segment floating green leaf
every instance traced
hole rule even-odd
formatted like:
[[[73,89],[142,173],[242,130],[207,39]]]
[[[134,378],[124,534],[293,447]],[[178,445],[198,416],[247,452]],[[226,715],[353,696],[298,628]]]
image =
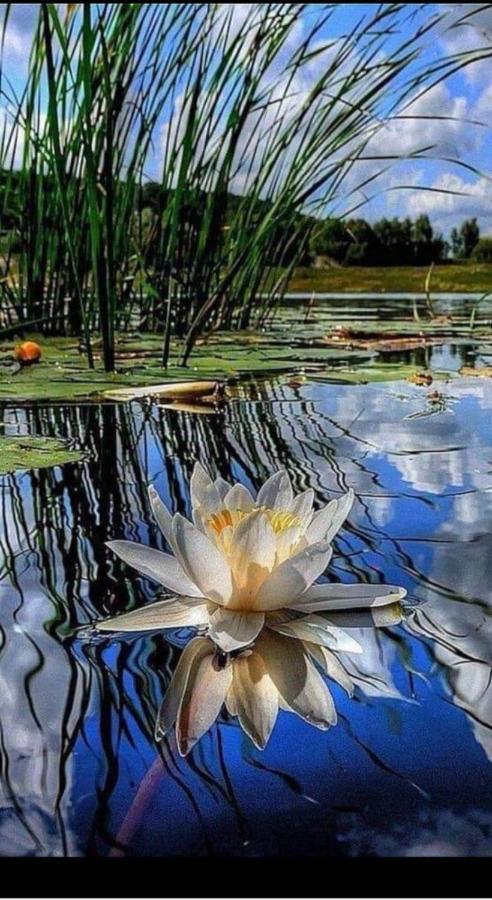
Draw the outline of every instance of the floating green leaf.
[[[50,467],[78,461],[82,455],[80,451],[69,449],[65,441],[50,437],[14,436],[1,436],[0,441],[0,476],[16,471]]]

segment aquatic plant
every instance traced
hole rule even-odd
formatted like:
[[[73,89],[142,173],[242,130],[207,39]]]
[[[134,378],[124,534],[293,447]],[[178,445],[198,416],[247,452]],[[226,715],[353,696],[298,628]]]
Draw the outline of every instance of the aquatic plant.
[[[432,15],[425,5],[380,4],[350,27],[336,18],[343,6],[325,3],[314,11],[304,4],[254,4],[245,18],[236,4],[40,4],[24,87],[18,94],[7,79],[3,55],[12,4],[5,4],[1,27],[0,94],[2,101],[0,140],[1,199],[0,224],[5,233],[1,293],[2,324],[9,330],[36,326],[46,332],[82,334],[90,367],[98,350],[91,342],[91,332],[99,332],[105,369],[115,368],[115,330],[136,325],[162,333],[162,364],[167,365],[172,337],[182,341],[181,362],[186,364],[198,335],[212,328],[242,328],[267,321],[285,291],[291,271],[302,258],[318,215],[361,205],[381,171],[392,162],[371,149],[370,141],[396,116],[411,117],[408,104],[455,70],[488,54],[488,47],[422,61],[422,54],[454,20],[446,8]],[[410,155],[418,157],[435,149],[415,147]]]
[[[97,624],[98,631],[129,631],[190,626],[206,627],[208,635],[223,652],[228,653],[249,645],[255,640],[264,626],[294,637],[302,637],[328,647],[355,652],[360,648],[349,636],[318,614],[324,611],[358,609],[394,603],[405,596],[405,590],[396,586],[327,584],[313,583],[325,570],[332,556],[331,542],[350,511],[354,496],[352,491],[313,512],[314,491],[310,488],[295,497],[287,471],[278,471],[265,482],[255,500],[247,488],[239,483],[233,486],[221,479],[213,481],[198,461],[190,482],[193,524],[179,514],[171,515],[151,486],[149,493],[154,516],[175,556],[129,541],[111,541],[107,544],[119,557],[145,575],[162,585],[175,596]],[[302,614],[302,618],[278,616],[280,609]]]
[[[353,689],[352,679],[334,652],[362,653],[360,644],[336,623],[337,612],[348,610],[374,610],[397,605],[406,593],[402,587],[371,585],[313,584],[331,559],[331,543],[349,512],[354,498],[352,490],[314,513],[312,488],[294,497],[288,472],[280,470],[268,478],[255,499],[243,484],[230,485],[222,479],[213,480],[197,462],[190,482],[194,525],[177,513],[173,518],[151,486],[149,493],[154,515],[175,557],[130,541],[111,541],[107,545],[128,564],[178,595],[96,624],[98,631],[141,631],[188,627],[198,628],[201,634],[191,640],[183,651],[158,714],[155,732],[158,741],[176,725],[177,750],[185,756],[217,719],[224,704],[258,748],[265,748],[281,706],[321,729],[336,723],[336,709],[316,664],[350,693]]]
[[[280,709],[293,713],[321,730],[325,730],[337,723],[337,714],[330,690],[319,670],[353,696],[358,677],[356,667],[353,676],[337,654],[313,640],[307,628],[306,633],[309,641],[271,629],[264,629],[252,647],[224,655],[208,637],[195,637],[185,646],[158,712],[155,728],[156,741],[162,740],[176,725],[176,741],[179,753],[185,757],[221,714],[224,703],[229,715],[237,718],[241,727],[259,750],[264,749],[274,728]],[[400,607],[396,603],[354,619],[354,627],[362,625],[365,630],[398,623],[401,619]],[[347,641],[340,649],[349,652],[357,646],[353,637],[351,647]]]
[[[446,425],[407,418],[407,410],[423,398],[402,396],[401,388],[361,387],[349,408],[347,389],[337,386],[313,388],[261,380],[255,384],[254,401],[231,403],[225,420],[172,413],[155,405],[65,404],[5,407],[6,430],[67,439],[86,450],[82,463],[3,476],[4,517],[1,539],[4,641],[1,662],[6,689],[2,713],[5,789],[16,802],[0,825],[2,852],[12,855],[105,855],[114,845],[121,854],[175,852],[171,835],[183,834],[180,850],[196,851],[201,818],[210,822],[210,852],[224,853],[224,820],[237,855],[248,837],[255,837],[255,854],[272,852],[257,834],[257,797],[261,798],[265,834],[287,801],[295,811],[287,824],[295,842],[308,826],[317,834],[331,805],[357,801],[361,810],[376,804],[375,816],[401,808],[402,834],[416,807],[426,813],[435,782],[434,752],[446,772],[446,803],[461,802],[465,769],[456,770],[455,759],[467,756],[471,775],[465,786],[471,803],[480,806],[492,748],[490,618],[488,531],[490,475],[482,441],[457,452],[468,441],[470,409],[488,424],[488,394],[470,382],[456,382],[455,416]],[[153,480],[173,508],[184,512],[188,497],[186,487],[196,459],[212,459],[223,477],[260,487],[267,474],[284,466],[298,491],[311,484],[322,502],[354,485],[358,511],[336,537],[333,576],[348,582],[404,578],[413,598],[400,628],[390,605],[363,611],[331,612],[328,619],[355,637],[364,652],[343,654],[311,643],[310,648],[340,663],[357,691],[354,704],[328,679],[341,726],[325,732],[307,726],[296,714],[279,716],[266,753],[260,754],[223,707],[217,723],[182,761],[171,732],[156,745],[153,738],[157,712],[179,658],[183,634],[151,632],[84,638],[84,627],[91,621],[152,602],[153,586],[115,557],[109,564],[104,542],[115,535],[135,536],[165,550],[164,539],[151,519],[145,480]],[[132,836],[120,834],[121,820],[137,795],[138,780],[157,770],[158,778]],[[253,647],[279,632],[264,629]],[[281,654],[287,669],[290,654]]]

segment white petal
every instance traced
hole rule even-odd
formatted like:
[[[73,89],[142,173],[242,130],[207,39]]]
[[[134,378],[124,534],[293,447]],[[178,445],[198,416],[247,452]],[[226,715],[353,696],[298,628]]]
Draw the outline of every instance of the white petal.
[[[210,619],[209,636],[224,652],[231,652],[249,644],[253,642],[263,627],[264,621],[264,615],[260,613],[244,612],[239,610],[235,611],[219,607],[212,615]]]
[[[303,593],[291,607],[302,612],[315,612],[324,610],[331,611],[340,610],[373,608],[396,603],[403,599],[406,595],[406,589],[391,585],[346,584],[321,583],[323,584],[314,584]]]
[[[331,624],[336,625],[345,629],[370,629],[393,626],[399,624],[403,618],[402,606],[398,602],[386,605],[367,609],[350,609],[343,611],[335,611],[329,610],[329,620]],[[325,616],[322,610],[321,615]]]
[[[155,726],[155,739],[160,740],[168,733],[175,723],[184,694],[193,662],[198,658],[202,659],[214,652],[213,644],[205,638],[199,637],[191,640],[183,650],[159,710]]]
[[[354,499],[354,492],[351,488],[348,492],[337,501],[337,509],[328,532],[325,537],[325,540],[332,541],[349,514],[353,505]]]
[[[275,563],[277,543],[273,529],[265,513],[260,510],[256,510],[241,521],[234,529],[230,560],[236,585],[240,586],[250,584],[255,581],[253,567],[270,571]],[[260,572],[261,580],[264,581],[265,573]],[[256,585],[252,586],[256,595]]]
[[[217,487],[203,467],[199,462],[196,461],[190,483],[190,490],[192,507],[202,507],[206,516],[210,516],[222,507],[222,501]]]
[[[277,472],[268,479],[259,491],[256,501],[257,506],[263,506],[269,509],[275,509],[275,508],[288,510],[293,498],[293,492],[289,476],[287,472],[283,470]]]
[[[304,650],[302,642],[286,638],[269,630],[264,630],[254,650],[263,657],[269,675],[280,695],[279,705],[290,710],[317,727],[325,729],[336,722],[336,711],[329,691],[320,675]]]
[[[166,506],[162,501],[153,485],[149,485],[148,491],[151,508],[155,519],[161,531],[165,537],[168,543],[171,543],[171,537],[172,517]]]
[[[277,609],[291,605],[299,596],[325,569],[329,562],[332,552],[331,547],[324,542],[308,546],[276,567],[260,588],[257,596],[255,605],[257,609]]]
[[[336,513],[338,500],[332,500],[320,510],[314,512],[311,522],[306,533],[306,537],[310,543],[319,541],[323,539],[331,524]]]
[[[127,632],[184,627],[189,627],[207,624],[209,620],[208,606],[202,599],[181,598],[177,600],[170,599],[153,603],[143,607],[111,618],[96,624],[97,631],[123,631]]]
[[[354,493],[351,488],[349,492],[337,500],[333,500],[322,509],[315,513],[306,533],[309,543],[314,543],[322,540],[331,541],[338,531],[348,515],[353,504],[354,498]]]
[[[296,524],[287,528],[276,535],[277,554],[276,559],[278,565],[286,559],[294,555],[293,550],[297,552],[301,549],[298,544],[302,529],[302,525]]]
[[[307,519],[312,516],[312,510],[314,498],[314,491],[310,488],[294,497],[289,510],[291,514],[296,516],[303,520]]]
[[[243,729],[259,749],[264,749],[275,724],[278,712],[278,692],[270,678],[263,658],[253,651],[248,657],[234,660],[233,667],[233,684],[229,693],[234,699],[230,705],[234,708]]]
[[[233,682],[232,682],[228,693],[226,697],[225,704],[229,715],[233,716],[237,716],[237,708]]]
[[[204,596],[219,604],[226,604],[232,594],[232,583],[230,567],[225,558],[209,537],[201,532],[181,515],[177,513],[173,519],[173,537],[176,549],[183,567],[196,584]]]
[[[303,642],[309,653],[316,661],[327,675],[330,678],[342,686],[351,698],[354,694],[355,686],[353,681],[338,658],[329,650],[326,647],[308,642]]]
[[[362,653],[362,649],[358,642],[339,627],[334,625],[324,618],[313,614],[305,617],[280,624],[270,626],[274,630],[291,637],[321,645],[340,652]]]
[[[251,511],[255,505],[254,499],[248,489],[241,484],[236,484],[229,490],[224,499],[224,504],[228,510],[239,510],[245,512]]]
[[[223,668],[218,667],[215,655],[210,654],[201,659],[197,657],[192,664],[182,702],[179,709],[176,730],[176,734],[179,753],[184,757],[194,745],[213,724],[220,713],[232,681],[232,665],[230,664]]]
[[[192,519],[195,526],[198,530],[205,534],[210,534],[210,530],[207,525],[206,520],[202,514],[200,508],[196,507],[192,511]]]
[[[216,478],[214,483],[216,487],[220,497],[220,498],[223,503],[227,493],[231,490],[231,485],[225,480],[221,477]]]
[[[203,593],[192,579],[188,577],[180,563],[176,558],[170,555],[138,543],[122,540],[107,542],[107,546],[125,562],[146,576],[152,579],[177,594],[194,597],[204,597]]]

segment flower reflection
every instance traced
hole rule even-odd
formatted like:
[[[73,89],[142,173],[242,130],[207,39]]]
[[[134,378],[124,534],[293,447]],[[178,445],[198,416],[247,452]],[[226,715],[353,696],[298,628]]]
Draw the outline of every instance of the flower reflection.
[[[176,740],[180,755],[186,755],[217,719],[224,705],[231,716],[236,717],[242,729],[259,749],[264,749],[275,725],[279,709],[294,713],[310,724],[324,730],[337,723],[337,715],[331,693],[319,670],[344,688],[349,696],[353,695],[356,681],[338,656],[321,644],[288,636],[272,629],[264,629],[252,647],[225,654],[208,637],[196,637],[189,642],[183,651],[158,714],[155,730],[156,739],[161,740],[176,725]],[[400,607],[385,608],[385,616],[363,614],[355,624],[359,627],[394,624],[401,619]]]
[[[167,588],[174,596],[148,607],[97,624],[100,631],[161,629],[188,626],[206,627],[210,638],[225,654],[250,645],[267,625],[285,634],[341,650],[358,649],[352,640],[327,622],[320,612],[383,606],[404,598],[405,589],[389,585],[314,584],[332,558],[331,543],[351,509],[354,497],[352,490],[315,512],[313,508],[314,492],[311,488],[295,497],[287,471],[278,471],[263,486],[255,499],[243,484],[231,485],[219,478],[214,483],[198,462],[191,478],[191,495],[194,525],[178,513],[173,518],[151,486],[150,497],[155,517],[175,556],[129,541],[112,541],[107,545],[127,563]],[[287,610],[305,615],[293,621],[278,619],[278,610]]]
[[[159,712],[156,728],[156,739],[162,739],[176,723],[176,739],[180,755],[186,755],[195,744],[217,719],[224,703],[230,715],[236,717],[241,727],[259,749],[264,749],[271,734],[280,708],[295,713],[314,726],[325,729],[337,722],[336,710],[330,693],[302,641],[264,630],[252,649],[240,650],[234,655],[221,653],[210,639],[199,637],[193,639],[184,649]]]

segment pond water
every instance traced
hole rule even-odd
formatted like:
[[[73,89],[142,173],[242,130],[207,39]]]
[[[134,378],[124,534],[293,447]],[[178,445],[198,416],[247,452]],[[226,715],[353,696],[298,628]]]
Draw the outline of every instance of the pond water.
[[[0,711],[0,856],[79,856],[279,856],[492,855],[492,383],[484,378],[458,378],[439,384],[440,402],[431,401],[428,390],[405,382],[351,386],[281,378],[247,383],[217,415],[197,415],[161,408],[157,404],[3,407],[4,433],[34,433],[70,438],[85,454],[81,463],[2,476]],[[337,581],[391,582],[408,588],[403,622],[389,628],[353,627],[364,653],[346,660],[358,688],[352,699],[330,682],[339,717],[338,725],[323,732],[282,711],[266,750],[259,751],[225,713],[185,759],[177,754],[173,736],[156,745],[153,734],[156,714],[187,635],[183,632],[89,637],[85,626],[102,617],[144,604],[156,596],[155,584],[135,574],[104,547],[105,540],[124,537],[165,549],[164,541],[151,518],[145,485],[153,483],[169,507],[189,515],[188,479],[197,458],[214,474],[255,488],[278,467],[288,468],[297,491],[313,486],[318,505],[353,486],[358,498],[338,538],[328,576]],[[434,348],[436,368],[453,370],[481,355],[474,347]]]

